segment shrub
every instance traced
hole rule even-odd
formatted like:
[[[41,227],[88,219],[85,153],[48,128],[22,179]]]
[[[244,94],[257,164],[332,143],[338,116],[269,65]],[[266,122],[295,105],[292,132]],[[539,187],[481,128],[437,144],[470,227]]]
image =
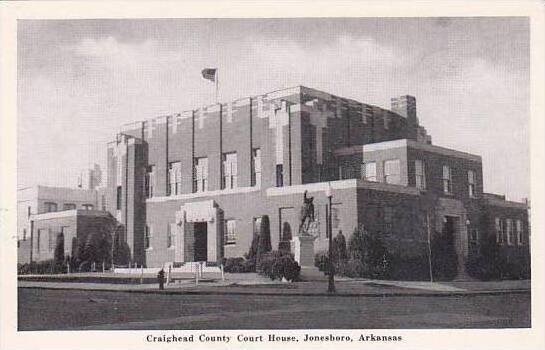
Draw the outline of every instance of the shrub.
[[[356,278],[361,277],[365,275],[365,268],[361,260],[349,259],[348,261],[337,268],[337,274],[352,278]]]
[[[229,273],[239,273],[246,272],[245,259],[241,257],[236,257],[238,258],[224,258],[223,261],[224,268],[224,272]]]
[[[284,278],[289,281],[295,281],[299,279],[300,267],[294,259],[293,254],[280,251],[272,251],[264,254],[261,258],[260,268],[259,273],[268,277],[274,280]]]
[[[329,271],[329,260],[328,253],[325,251],[321,251],[317,253],[316,252],[314,259],[314,265],[320,270],[318,271],[327,272]]]
[[[355,269],[361,272],[361,275],[356,277],[379,278],[383,279],[388,278],[391,270],[391,264],[392,258],[382,241],[379,233],[370,233],[362,228],[357,228],[349,241],[348,248],[349,259],[359,261],[364,268],[361,270]],[[354,266],[360,266],[360,264],[350,263]]]
[[[257,255],[257,252],[260,238],[258,234],[254,232],[251,244],[248,252],[245,256],[246,259],[249,260],[255,259]]]
[[[290,241],[292,240],[291,226],[288,222],[284,222],[283,224],[282,231],[282,237],[280,241],[279,240],[278,250],[287,251],[287,252],[291,251],[291,245]]]
[[[340,229],[336,237],[334,237],[332,241],[333,259],[335,265],[339,265],[347,261],[348,259],[347,247],[346,240],[341,230]]]
[[[390,278],[397,280],[416,281],[429,281],[430,279],[429,262],[427,254],[418,255],[410,257],[402,256],[397,256],[392,259],[392,268],[390,274]]]
[[[54,260],[56,264],[61,264],[63,263],[65,259],[64,252],[64,234],[61,232],[57,235],[56,240],[56,244],[54,254]]]
[[[37,262],[18,264],[18,274],[22,275],[23,274],[44,274],[65,273],[67,269],[66,264],[62,263],[57,263],[53,259]]]
[[[262,255],[267,253],[272,250],[271,242],[270,227],[269,219],[267,215],[264,215],[261,220],[261,225],[260,230],[259,241],[257,249],[257,256],[259,260]]]

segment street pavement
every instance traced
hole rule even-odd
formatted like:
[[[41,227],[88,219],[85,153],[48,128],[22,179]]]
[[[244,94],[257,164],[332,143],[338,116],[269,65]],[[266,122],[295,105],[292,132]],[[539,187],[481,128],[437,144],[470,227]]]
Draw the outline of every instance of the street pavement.
[[[418,295],[375,294],[371,297],[346,295],[342,296],[299,295],[217,294],[177,294],[61,289],[20,288],[18,290],[18,330],[48,330],[81,329],[109,330],[166,329],[192,330],[197,329],[354,329],[395,328],[399,329],[418,328],[517,328],[530,326],[530,293],[464,294],[438,296],[423,293]],[[385,289],[371,285],[370,288]]]

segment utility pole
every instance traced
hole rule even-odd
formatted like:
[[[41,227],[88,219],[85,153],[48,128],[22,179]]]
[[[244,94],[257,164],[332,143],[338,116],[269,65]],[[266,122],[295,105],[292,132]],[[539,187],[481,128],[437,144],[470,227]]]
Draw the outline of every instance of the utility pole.
[[[328,187],[326,191],[326,195],[328,199],[328,208],[329,206],[328,215],[327,225],[328,241],[328,258],[329,262],[328,287],[328,293],[332,294],[335,293],[334,276],[334,271],[332,243],[332,200],[331,185],[328,181]]]

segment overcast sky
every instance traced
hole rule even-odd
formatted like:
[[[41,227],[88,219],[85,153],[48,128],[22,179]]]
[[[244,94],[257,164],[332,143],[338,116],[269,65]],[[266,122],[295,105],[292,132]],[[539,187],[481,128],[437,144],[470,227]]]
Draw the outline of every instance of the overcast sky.
[[[174,113],[212,103],[214,98],[213,84],[200,78],[200,70],[206,67],[218,67],[220,71],[220,100],[225,101],[297,85],[302,85],[387,108],[391,97],[408,93],[416,97],[419,120],[432,136],[434,144],[478,154],[483,157],[485,191],[506,194],[508,198],[518,200],[529,195],[529,26],[526,18],[465,18],[389,19],[369,19],[209,20],[205,19],[141,20],[20,20],[18,38],[19,73],[18,158],[18,188],[37,184],[76,186],[79,172],[96,161],[105,169],[106,143],[113,139],[121,124]]]

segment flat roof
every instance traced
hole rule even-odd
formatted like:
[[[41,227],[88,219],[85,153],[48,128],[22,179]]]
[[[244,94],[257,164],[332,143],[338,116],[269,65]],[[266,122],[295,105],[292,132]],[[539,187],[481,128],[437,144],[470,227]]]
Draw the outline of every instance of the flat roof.
[[[439,146],[427,144],[407,139],[396,139],[398,140],[387,141],[369,144],[352,146],[339,149],[335,151],[335,155],[349,155],[393,149],[398,148],[411,148],[458,158],[466,159],[477,162],[482,162],[481,156],[465,152],[455,150]]]
[[[76,216],[93,216],[104,217],[109,216],[109,212],[106,211],[96,210],[74,209],[72,210],[68,210],[52,212],[38,214],[34,214],[30,216],[30,220],[47,220],[52,219],[69,217]]]
[[[323,91],[301,85],[275,90],[261,94],[242,97],[231,101],[226,102],[226,101],[202,106],[195,109],[178,112],[174,112],[169,115],[164,115],[153,117],[147,119],[125,123],[121,125],[121,130],[126,131],[135,129],[141,127],[141,123],[146,122],[155,121],[172,116],[178,116],[187,115],[195,111],[204,110],[211,110],[215,108],[220,104],[234,103],[240,105],[244,105],[249,104],[249,99],[253,99],[261,97],[268,97],[272,99],[276,99],[287,96],[300,93],[310,93],[315,95],[320,98],[327,99],[337,99],[345,101],[349,103],[361,104],[373,107],[396,114],[398,114],[388,109],[378,106],[362,102],[352,99],[336,95]]]

